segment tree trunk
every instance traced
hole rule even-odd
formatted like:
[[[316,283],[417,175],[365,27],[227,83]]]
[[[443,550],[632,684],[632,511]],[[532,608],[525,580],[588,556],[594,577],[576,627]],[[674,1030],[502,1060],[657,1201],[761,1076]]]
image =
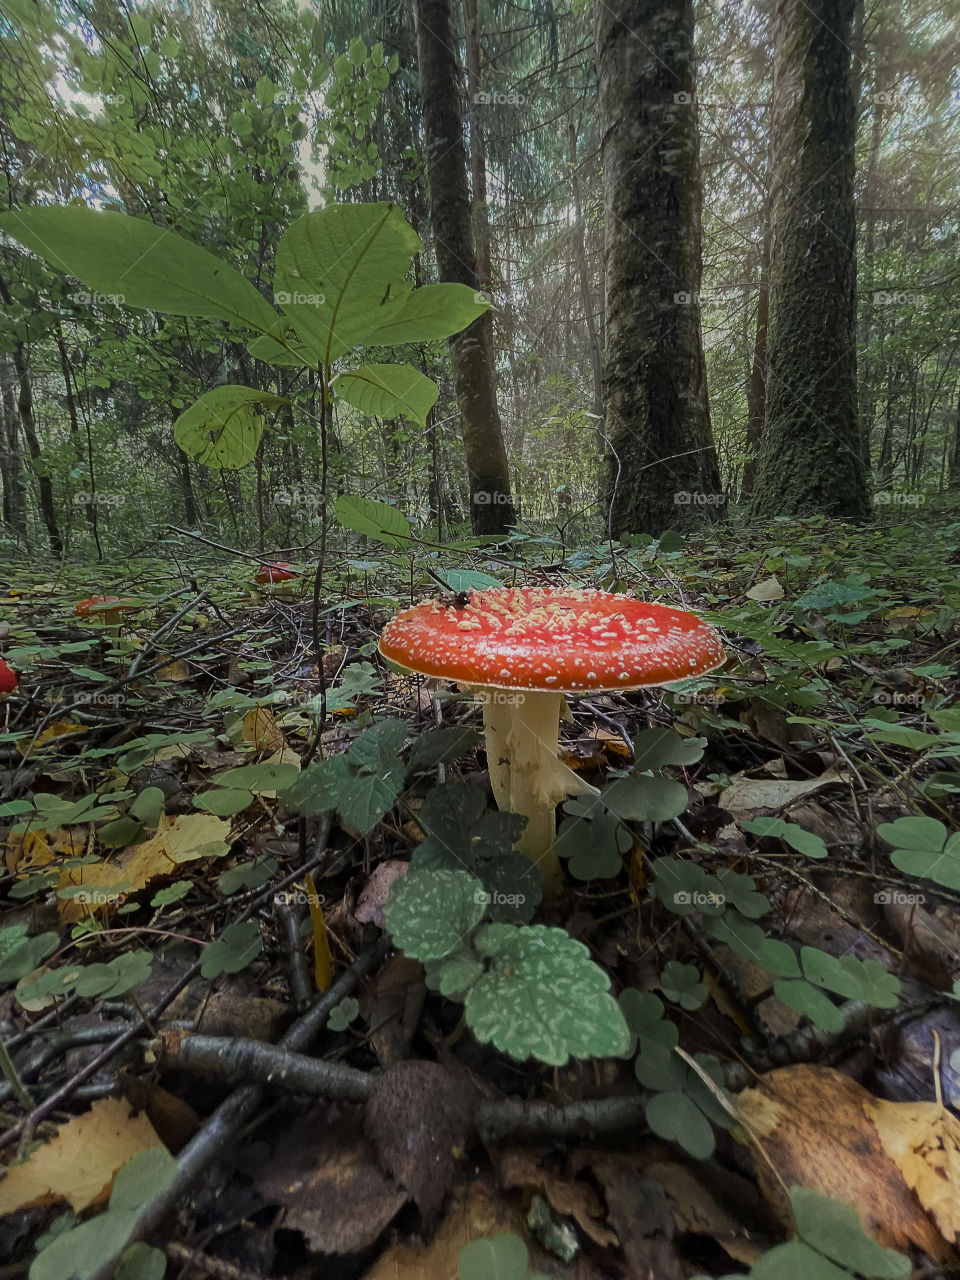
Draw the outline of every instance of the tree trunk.
[[[606,0],[597,6],[597,46],[606,212],[606,314],[604,365],[605,419],[609,453],[605,463],[604,496],[612,535],[642,531],[656,535],[669,528],[688,527],[722,511],[724,500],[710,424],[698,304],[701,270],[700,185],[695,88],[692,0]]]
[[[755,486],[759,454],[761,449],[765,408],[766,383],[767,335],[769,312],[769,284],[770,232],[769,215],[765,219],[758,291],[755,337],[752,366],[748,385],[746,442],[749,455],[745,461],[740,500],[744,501],[752,496]]]
[[[577,145],[577,128],[572,119],[568,125],[568,158],[571,170],[571,181],[577,227],[575,249],[581,298],[589,346],[593,379],[593,411],[600,420],[603,415],[603,364],[602,349],[596,321],[595,303],[591,286],[586,249],[586,233],[578,170]]]
[[[64,545],[57,521],[56,508],[51,480],[42,463],[42,451],[37,434],[33,408],[33,398],[27,358],[24,346],[21,342],[14,342],[12,354],[19,387],[18,407],[20,422],[38,484],[40,513],[46,530],[52,554],[59,558],[64,554]]]
[[[958,386],[957,397],[957,402],[954,419],[952,446],[949,461],[948,483],[951,490],[960,490],[960,386]]]
[[[481,53],[478,0],[463,0],[466,42],[467,94],[467,117],[469,128],[473,224],[477,263],[477,275],[482,289],[487,290],[492,287],[492,268],[486,180],[486,154],[481,119],[482,102],[481,67]]]
[[[461,109],[460,72],[451,30],[450,0],[414,0],[432,222],[440,281],[479,287],[473,240]],[[477,534],[506,532],[515,522],[506,455],[495,394],[492,316],[489,311],[449,342],[470,487],[472,527]]]
[[[856,118],[849,57],[854,0],[778,0],[774,22],[775,58],[772,121],[772,187],[771,258],[766,403],[763,442],[752,509],[758,516],[824,514],[864,519],[871,510],[858,419],[856,372],[856,284],[854,182]]]
[[[0,472],[2,476],[2,518],[5,526],[19,536],[25,536],[26,528],[24,494],[18,428],[18,416],[14,389],[16,377],[15,370],[5,355],[0,355],[0,403],[2,407],[2,436],[0,440]]]

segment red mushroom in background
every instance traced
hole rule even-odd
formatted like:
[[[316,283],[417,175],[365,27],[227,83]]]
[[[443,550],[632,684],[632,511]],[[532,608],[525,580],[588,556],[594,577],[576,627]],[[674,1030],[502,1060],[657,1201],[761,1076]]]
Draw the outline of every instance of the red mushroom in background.
[[[463,609],[434,599],[405,610],[385,625],[379,644],[380,653],[402,668],[480,689],[488,766],[494,796],[500,809],[524,815],[529,820],[516,847],[540,866],[546,892],[556,892],[562,884],[562,873],[554,845],[556,805],[565,797],[597,791],[557,758],[559,725],[565,694],[634,689],[694,677],[718,668],[726,657],[718,636],[708,625],[690,613],[602,591],[556,588],[505,588],[471,592]]]
[[[255,582],[259,585],[265,585],[293,580],[299,575],[288,562],[276,562],[271,564],[260,565],[254,576]]]
[[[78,602],[73,611],[76,616],[84,618],[101,618],[109,625],[119,625],[124,612],[138,611],[144,607],[142,602],[129,599],[124,599],[111,595],[98,595]]]
[[[0,658],[0,694],[7,694],[13,692],[17,689],[19,683],[17,674],[4,659]]]

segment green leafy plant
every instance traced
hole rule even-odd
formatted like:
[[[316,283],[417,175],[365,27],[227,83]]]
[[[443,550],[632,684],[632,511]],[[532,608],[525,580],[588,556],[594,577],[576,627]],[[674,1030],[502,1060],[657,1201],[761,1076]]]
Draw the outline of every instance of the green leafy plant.
[[[564,1065],[570,1057],[617,1056],[629,1046],[629,1034],[624,1017],[609,990],[609,977],[590,959],[588,949],[561,929],[483,922],[488,896],[482,881],[462,870],[413,870],[392,885],[384,914],[395,942],[407,954],[426,963],[428,985],[453,999],[464,1000],[466,1020],[475,1036],[520,1060],[533,1056],[550,1065]]]

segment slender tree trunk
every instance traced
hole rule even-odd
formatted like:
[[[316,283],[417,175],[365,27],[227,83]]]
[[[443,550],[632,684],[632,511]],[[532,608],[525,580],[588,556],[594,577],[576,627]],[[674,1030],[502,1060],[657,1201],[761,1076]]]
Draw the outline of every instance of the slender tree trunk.
[[[19,536],[26,536],[25,506],[15,391],[16,374],[12,364],[5,355],[0,355],[0,403],[2,407],[2,436],[0,440],[0,472],[2,476],[2,523]]]
[[[451,29],[450,0],[414,0],[432,220],[440,281],[463,283],[476,290],[479,284],[473,241],[461,107],[461,75]],[[492,318],[490,311],[449,341],[470,487],[472,527],[477,534],[506,532],[515,522],[507,461],[496,398]]]
[[[473,224],[477,263],[477,274],[482,288],[487,291],[492,285],[492,270],[490,232],[487,199],[486,172],[486,153],[481,118],[482,105],[481,96],[482,90],[481,51],[478,0],[463,0],[466,41],[467,93],[467,117],[469,128]]]
[[[746,442],[749,456],[745,462],[741,492],[741,500],[745,501],[753,495],[762,438],[765,409],[766,383],[767,335],[769,312],[769,285],[770,231],[768,214],[765,220],[759,279],[755,337],[752,364],[748,388]]]
[[[858,418],[856,371],[856,284],[854,178],[856,115],[849,57],[854,0],[777,0],[774,24],[775,58],[772,121],[772,181],[771,260],[765,428],[752,509],[757,516],[825,514],[864,519],[871,509]]]
[[[960,385],[958,385],[957,396],[957,403],[955,412],[952,443],[949,461],[948,483],[951,490],[960,490]]]
[[[51,551],[54,556],[61,557],[64,552],[64,545],[57,519],[56,508],[51,479],[42,462],[42,451],[37,434],[34,414],[32,389],[26,352],[23,343],[14,342],[12,354],[19,387],[18,406],[20,422],[38,484],[40,513],[47,533]]]
[[[189,527],[197,528],[201,522],[191,477],[189,463],[189,455],[178,449],[179,461],[179,474],[180,490],[184,508],[184,517]]]
[[[701,271],[700,192],[692,0],[601,0],[597,7],[597,48],[606,210],[606,308],[604,376],[606,434],[610,449],[605,468],[604,496],[611,533],[644,532],[656,535],[667,529],[697,524],[704,514],[717,515],[724,502],[710,424],[698,304]]]

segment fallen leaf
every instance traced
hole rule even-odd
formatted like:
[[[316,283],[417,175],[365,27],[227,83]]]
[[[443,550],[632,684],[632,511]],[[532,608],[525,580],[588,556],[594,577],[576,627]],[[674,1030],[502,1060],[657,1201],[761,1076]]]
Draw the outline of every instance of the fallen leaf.
[[[737,1105],[749,1143],[762,1149],[754,1155],[760,1188],[778,1216],[788,1225],[792,1216],[784,1187],[803,1186],[852,1204],[868,1232],[883,1246],[902,1251],[916,1244],[942,1265],[957,1256],[918,1203],[896,1162],[888,1154],[870,1114],[877,1101],[857,1083],[832,1067],[802,1064],[766,1073],[756,1085],[738,1094]],[[952,1186],[951,1195],[958,1198],[958,1186]]]
[[[278,1154],[258,1180],[259,1191],[268,1202],[286,1206],[285,1227],[302,1231],[311,1250],[328,1254],[356,1253],[372,1245],[407,1201],[407,1194],[382,1174],[373,1143],[361,1132],[357,1107],[332,1104],[298,1118],[278,1141]]]
[[[53,721],[34,738],[30,738],[17,742],[17,748],[21,755],[40,747],[51,741],[67,736],[86,733],[87,729],[85,725],[69,721]]]
[[[258,706],[248,711],[242,720],[241,733],[243,741],[252,743],[258,751],[276,752],[286,745],[284,736],[269,708]]]
[[[394,859],[377,864],[359,897],[354,917],[362,923],[372,923],[382,930],[387,926],[383,911],[391,886],[397,878],[407,873],[410,863]]]
[[[761,809],[779,812],[799,798],[833,783],[843,782],[844,778],[836,769],[830,768],[818,778],[797,780],[783,779],[755,779],[739,776],[721,793],[717,801],[721,807],[735,816],[747,816]]]
[[[55,1138],[33,1152],[25,1163],[9,1167],[0,1186],[0,1216],[37,1205],[67,1201],[77,1213],[108,1198],[116,1171],[138,1151],[163,1145],[145,1114],[132,1115],[131,1105],[123,1099],[109,1098],[93,1102],[90,1111],[72,1119],[60,1129]]]
[[[184,659],[175,659],[155,671],[155,678],[161,682],[183,682],[189,680],[192,674],[190,666]]]
[[[771,576],[755,585],[745,592],[746,598],[759,602],[770,602],[779,600],[784,597],[784,589],[775,576]]]
[[[877,1130],[884,1149],[900,1170],[905,1180],[948,1241],[960,1244],[960,1121],[937,1102],[898,1103],[871,1098],[865,1107]]]

